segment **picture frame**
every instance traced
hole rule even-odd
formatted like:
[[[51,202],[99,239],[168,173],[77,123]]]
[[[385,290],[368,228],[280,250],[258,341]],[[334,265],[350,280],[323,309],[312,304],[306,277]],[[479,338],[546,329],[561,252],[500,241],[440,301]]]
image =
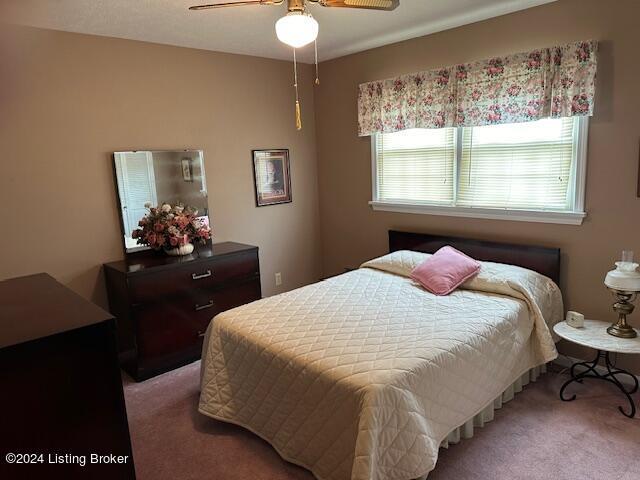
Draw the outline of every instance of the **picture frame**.
[[[262,149],[260,150],[252,150],[252,159],[255,195],[256,206],[259,207],[287,203],[292,203],[289,149]]]
[[[183,158],[181,161],[181,166],[183,181],[188,182],[194,182],[193,175],[193,169],[192,162],[191,158]]]

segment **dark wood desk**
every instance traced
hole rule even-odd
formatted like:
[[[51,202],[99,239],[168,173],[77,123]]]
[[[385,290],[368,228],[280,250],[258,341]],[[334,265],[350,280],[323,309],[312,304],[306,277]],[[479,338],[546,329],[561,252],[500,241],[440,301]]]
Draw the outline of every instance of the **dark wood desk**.
[[[121,378],[117,358],[114,319],[110,314],[82,298],[45,273],[0,281],[0,410],[1,414],[0,455],[0,478],[15,479],[52,478],[135,479],[135,474]],[[91,463],[91,454],[111,457],[102,461],[120,458],[122,463]],[[15,463],[7,462],[7,454],[15,454]],[[19,464],[18,460],[29,460],[28,464]]]

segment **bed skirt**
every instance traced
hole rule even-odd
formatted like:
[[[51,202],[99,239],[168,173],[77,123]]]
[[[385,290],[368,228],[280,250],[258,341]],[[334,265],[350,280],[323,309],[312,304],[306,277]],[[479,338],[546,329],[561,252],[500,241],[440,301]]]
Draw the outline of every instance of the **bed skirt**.
[[[475,427],[480,428],[494,419],[495,410],[500,409],[504,403],[511,401],[517,393],[521,392],[524,386],[531,382],[535,382],[541,374],[546,373],[547,369],[546,364],[544,364],[533,368],[521,376],[512,384],[499,396],[479,413],[459,427],[450,432],[446,439],[441,443],[440,448],[447,448],[451,445],[459,443],[461,439],[469,439],[473,437]],[[418,479],[419,480],[427,480],[428,474]]]

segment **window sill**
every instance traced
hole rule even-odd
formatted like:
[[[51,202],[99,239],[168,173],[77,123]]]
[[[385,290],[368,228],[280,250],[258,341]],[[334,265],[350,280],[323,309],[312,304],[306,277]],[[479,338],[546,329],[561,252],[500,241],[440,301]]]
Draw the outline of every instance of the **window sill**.
[[[443,206],[434,205],[399,203],[394,203],[375,201],[369,202],[373,210],[391,212],[435,215],[487,219],[531,222],[576,225],[581,225],[586,215],[586,212],[563,212],[543,211],[521,210],[512,210],[485,208],[478,208]]]

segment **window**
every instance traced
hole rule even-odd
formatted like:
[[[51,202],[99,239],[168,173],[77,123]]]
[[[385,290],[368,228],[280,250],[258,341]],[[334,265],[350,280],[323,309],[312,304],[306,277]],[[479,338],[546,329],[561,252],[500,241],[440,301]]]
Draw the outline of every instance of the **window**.
[[[585,215],[583,211],[587,121],[587,117],[557,118],[525,123],[438,129],[417,129],[388,134],[378,134],[372,137],[373,165],[373,208],[379,210],[490,218],[495,218],[556,223],[580,224]]]

